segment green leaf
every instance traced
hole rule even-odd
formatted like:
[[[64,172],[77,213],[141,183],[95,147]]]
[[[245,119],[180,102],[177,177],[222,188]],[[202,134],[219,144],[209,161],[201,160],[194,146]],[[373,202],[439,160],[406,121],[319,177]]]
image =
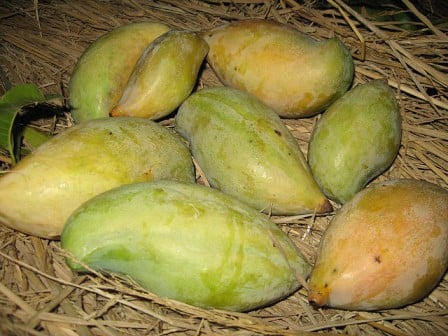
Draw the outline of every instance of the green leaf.
[[[20,108],[3,104],[0,104],[0,146],[6,149],[11,153],[12,151],[11,143],[12,137],[12,127],[16,114],[19,112]]]
[[[10,154],[14,165],[17,161],[19,152],[16,147],[19,138],[14,134],[14,122],[18,114],[22,111],[23,107],[45,101],[46,97],[42,94],[36,86],[32,84],[22,84],[14,87],[7,91],[0,99],[0,146],[6,149]]]
[[[23,85],[18,85],[12,88],[5,93],[0,99],[0,104],[14,105],[19,106],[24,106],[29,105],[33,103],[41,102],[46,100],[46,98],[39,90],[36,85],[32,84],[21,84]]]
[[[54,100],[61,100],[65,98],[60,94],[54,93],[51,94],[49,94],[45,95],[45,100],[48,102]]]
[[[31,151],[38,147],[52,137],[51,135],[47,134],[44,133],[32,127],[26,126],[23,131],[23,140]]]

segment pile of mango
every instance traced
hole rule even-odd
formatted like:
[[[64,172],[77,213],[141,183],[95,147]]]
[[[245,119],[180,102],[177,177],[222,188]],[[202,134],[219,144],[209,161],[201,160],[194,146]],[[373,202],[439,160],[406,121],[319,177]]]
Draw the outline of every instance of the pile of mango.
[[[318,41],[288,25],[265,20],[246,20],[227,24],[205,31],[175,30],[162,23],[152,21],[127,24],[107,33],[92,43],[80,57],[73,71],[69,85],[71,111],[76,124],[47,141],[0,178],[0,222],[19,231],[48,239],[58,239],[68,254],[67,264],[79,273],[91,269],[129,277],[153,293],[204,308],[247,311],[275,303],[305,286],[310,304],[347,309],[376,310],[401,307],[421,300],[436,287],[448,268],[448,191],[432,183],[414,179],[397,179],[368,184],[392,165],[399,151],[402,131],[399,105],[385,79],[354,85],[354,62],[348,49],[337,37]],[[270,215],[292,215],[319,214],[333,216],[322,240],[313,266],[287,234],[270,220]],[[283,119],[318,116],[305,157]],[[222,82],[222,86],[202,88],[198,80],[205,64],[210,66]],[[197,182],[197,168],[203,172],[209,185]],[[174,127],[165,127],[158,121],[174,117]]]

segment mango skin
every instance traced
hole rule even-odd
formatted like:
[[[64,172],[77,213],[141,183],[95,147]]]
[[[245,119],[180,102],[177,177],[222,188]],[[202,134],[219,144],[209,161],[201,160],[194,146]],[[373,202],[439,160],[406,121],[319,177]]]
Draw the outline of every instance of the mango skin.
[[[206,59],[222,82],[226,85],[250,92],[278,112],[280,116],[290,118],[298,118],[311,116],[322,111],[334,101],[345,93],[350,86],[354,75],[354,65],[352,57],[349,51],[339,39],[333,38],[326,40],[318,41],[288,25],[265,20],[251,19],[252,20],[236,21],[207,31],[202,35],[211,48]]]
[[[309,264],[287,235],[264,215],[218,190],[200,185],[171,181],[155,181],[132,184],[116,188],[91,199],[74,212],[67,222],[61,237],[61,246],[76,259],[95,269],[128,276],[153,293],[204,308],[215,308],[236,311],[245,311],[266,305],[290,294],[300,287],[299,277],[306,279],[310,270]],[[68,263],[74,270],[83,271],[81,264],[69,258]]]
[[[175,130],[189,141],[193,155],[206,176],[210,185],[231,195],[257,209],[273,214],[293,214],[331,211],[331,205],[320,190],[312,176],[307,163],[295,139],[277,114],[273,110],[249,93],[228,87],[213,87],[194,92],[180,107],[175,119]]]
[[[119,185],[141,181],[160,179],[172,179],[181,181],[194,182],[195,177],[191,154],[181,138],[166,128],[145,118],[112,118],[96,119],[76,125],[50,139],[21,161],[10,171],[0,178],[0,222],[19,231],[45,238],[56,239],[60,236],[64,224],[71,213],[81,204],[95,195]]]
[[[145,117],[154,120],[159,119],[173,112],[190,94],[195,86],[200,68],[209,49],[207,43],[197,34],[191,31],[175,30],[170,30],[152,42],[143,53],[131,75],[122,95],[118,103],[111,112],[111,116],[130,116]]]
[[[314,305],[353,310],[377,310],[397,308],[417,302],[429,294],[442,278],[448,268],[448,191],[436,185],[425,181],[409,179],[397,179],[373,184],[357,194],[353,199],[344,205],[331,221],[321,241],[317,259],[309,280],[308,300]]]
[[[308,162],[314,177],[326,196],[335,201],[343,204],[349,200],[369,182],[389,168],[397,156],[401,141],[402,129],[400,112],[399,107],[392,90],[384,80],[374,80],[355,87],[334,103],[324,112],[314,127],[308,149]]]
[[[69,84],[69,94],[72,116],[77,123],[93,119],[108,117],[111,110],[117,103],[137,62],[145,48],[155,39],[170,29],[167,25],[153,21],[144,21],[142,22],[132,23],[121,26],[105,34],[91,44],[80,57],[72,73]]]

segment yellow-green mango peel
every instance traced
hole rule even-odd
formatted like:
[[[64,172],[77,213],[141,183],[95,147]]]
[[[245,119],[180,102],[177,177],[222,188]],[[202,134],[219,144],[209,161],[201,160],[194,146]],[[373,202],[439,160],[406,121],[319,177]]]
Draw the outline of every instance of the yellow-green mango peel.
[[[118,103],[111,111],[111,116],[131,116],[144,117],[156,120],[168,115],[176,109],[190,94],[195,86],[200,68],[209,49],[207,43],[196,33],[184,30],[170,30],[152,42],[145,50],[136,65]]]
[[[312,133],[308,151],[308,161],[314,177],[327,197],[341,203],[347,202],[370,181],[382,173],[391,166],[397,155],[401,142],[401,135],[402,131],[400,110],[393,91],[384,80],[374,80],[355,87],[334,103],[326,110],[318,121]]]
[[[72,73],[69,84],[69,95],[73,118],[77,122],[100,118],[108,117],[111,110],[118,102],[133,70],[139,58],[148,45],[159,36],[168,31],[169,27],[162,23],[154,21],[144,21],[131,23],[120,26],[103,35],[93,42],[84,52],[78,60]]]
[[[300,287],[310,270],[309,264],[289,237],[264,215],[218,190],[200,185],[170,181],[155,181],[132,184],[116,188],[91,199],[74,212],[67,222],[61,237],[61,245],[74,259],[68,258],[69,265],[78,272],[85,269],[80,263],[84,263],[93,269],[128,276],[148,290],[158,295],[208,309],[212,308],[236,311],[246,311],[270,304],[292,293]]]
[[[258,209],[274,214],[291,214],[325,212],[332,210],[330,204],[317,185],[296,140],[276,112],[249,93],[225,86],[204,89],[193,93],[180,107],[175,120],[176,130],[190,142],[192,153],[211,185]]]
[[[171,179],[191,182],[195,182],[194,169],[190,153],[181,138],[167,128],[143,118],[107,118],[84,122],[69,128],[47,141],[26,157],[7,173],[0,178],[0,222],[19,231],[46,238],[57,239],[61,233],[64,224],[71,212],[88,199],[111,188],[124,184],[140,181],[160,179]]]

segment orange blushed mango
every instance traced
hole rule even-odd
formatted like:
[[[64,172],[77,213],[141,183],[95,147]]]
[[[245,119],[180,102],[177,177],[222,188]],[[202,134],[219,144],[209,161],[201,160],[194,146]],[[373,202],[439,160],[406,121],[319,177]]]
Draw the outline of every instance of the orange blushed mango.
[[[226,24],[207,31],[203,35],[210,47],[207,60],[222,82],[227,85],[252,93],[284,117],[306,117],[320,112],[345,92],[351,84],[354,71],[353,61],[350,52],[339,39],[335,38],[319,41],[287,25],[265,20],[253,19]]]
[[[332,220],[322,239],[316,262],[310,278],[308,297],[313,305],[355,310],[375,310],[397,308],[417,302],[430,293],[446,272],[448,265],[448,191],[438,186],[425,181],[409,179],[396,179],[372,185],[360,192],[350,201],[344,205]]]

